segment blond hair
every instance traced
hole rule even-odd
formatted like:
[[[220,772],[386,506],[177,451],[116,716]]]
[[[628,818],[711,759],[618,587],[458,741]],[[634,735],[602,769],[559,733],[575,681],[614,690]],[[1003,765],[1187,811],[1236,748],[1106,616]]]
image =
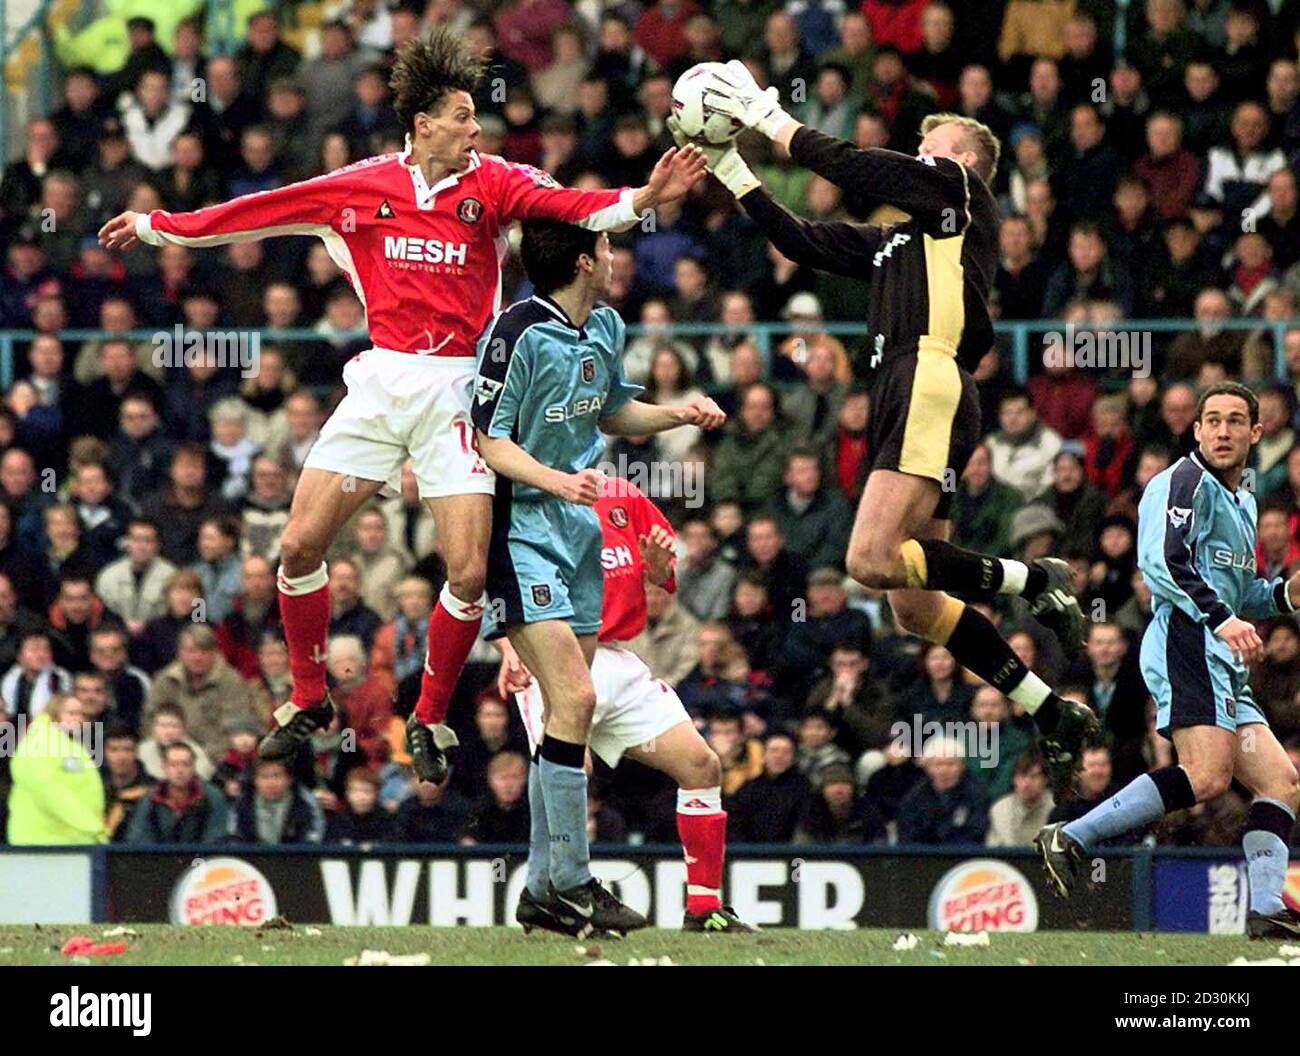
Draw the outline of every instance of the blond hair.
[[[963,146],[977,155],[976,172],[989,184],[997,169],[1001,151],[1001,144],[997,137],[987,125],[973,118],[955,113],[938,113],[928,115],[923,119],[920,130],[922,137],[938,126],[949,124],[959,125],[963,130]]]

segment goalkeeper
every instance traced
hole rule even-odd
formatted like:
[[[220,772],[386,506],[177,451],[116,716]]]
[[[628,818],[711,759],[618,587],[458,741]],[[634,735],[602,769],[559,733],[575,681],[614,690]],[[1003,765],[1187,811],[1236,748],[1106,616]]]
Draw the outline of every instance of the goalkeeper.
[[[894,205],[910,218],[889,226],[801,220],[773,201],[732,144],[704,148],[712,171],[783,254],[809,267],[862,279],[868,286],[868,324],[875,378],[869,432],[870,471],[853,528],[845,564],[863,586],[886,591],[899,627],[947,647],[962,664],[1011,698],[1034,717],[1055,788],[1066,788],[1098,723],[1089,708],[1060,698],[1018,658],[986,617],[946,591],[977,601],[1008,593],[1027,598],[1036,617],[1056,634],[1070,656],[1080,652],[1085,625],[1066,562],[1050,557],[1027,563],[967,551],[949,543],[951,494],[979,437],[980,409],[972,369],[994,344],[987,302],[997,264],[999,215],[988,183],[997,167],[1000,145],[986,125],[951,113],[925,118],[919,157],[878,149],[861,149],[803,126],[780,108],[775,89],[761,90],[742,62],[734,61],[712,75],[704,91],[704,105],[771,139],[777,149],[852,195]],[[680,126],[671,119],[674,136],[685,142]]]

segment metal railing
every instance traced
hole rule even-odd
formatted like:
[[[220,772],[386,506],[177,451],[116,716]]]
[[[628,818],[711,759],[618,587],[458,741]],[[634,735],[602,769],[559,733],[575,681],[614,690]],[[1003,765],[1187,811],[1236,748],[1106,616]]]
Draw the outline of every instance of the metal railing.
[[[830,334],[865,355],[873,334],[865,325],[850,323],[798,324],[756,323],[737,327],[725,324],[682,323],[665,327],[630,324],[627,329],[629,343],[643,336],[667,342],[697,338],[725,337],[735,341],[743,338],[753,341],[768,368],[781,342],[790,337]],[[1059,320],[1005,321],[994,324],[1002,351],[1007,355],[1012,377],[1021,385],[1037,370],[1032,351],[1043,344],[1043,335],[1083,334],[1106,335],[1096,342],[1103,345],[1107,337],[1194,332],[1203,324],[1191,319],[1128,320],[1103,327],[1068,326]],[[1269,322],[1243,319],[1225,320],[1215,324],[1222,331],[1271,332],[1274,380],[1285,381],[1288,376],[1283,349],[1284,334],[1300,327],[1299,319]],[[175,329],[167,327],[112,333],[95,329],[67,329],[56,334],[64,343],[125,339],[142,344],[171,338]],[[8,389],[17,375],[16,348],[39,336],[36,330],[0,330],[0,389]],[[329,340],[313,329],[288,329],[214,328],[214,332],[257,334],[260,342],[274,346]],[[356,331],[346,337],[365,340],[367,331]]]

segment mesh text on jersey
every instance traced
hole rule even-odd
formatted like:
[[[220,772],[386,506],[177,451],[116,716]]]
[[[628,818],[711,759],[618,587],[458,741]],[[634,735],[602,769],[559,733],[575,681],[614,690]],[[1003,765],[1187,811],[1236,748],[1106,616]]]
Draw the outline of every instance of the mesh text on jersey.
[[[601,554],[601,563],[603,571],[613,571],[623,567],[631,567],[634,563],[634,558],[629,546],[621,544],[613,547],[602,547]]]
[[[402,236],[384,236],[384,254],[387,259],[417,263],[463,265],[467,262],[468,243],[455,243],[434,239],[425,239]]]

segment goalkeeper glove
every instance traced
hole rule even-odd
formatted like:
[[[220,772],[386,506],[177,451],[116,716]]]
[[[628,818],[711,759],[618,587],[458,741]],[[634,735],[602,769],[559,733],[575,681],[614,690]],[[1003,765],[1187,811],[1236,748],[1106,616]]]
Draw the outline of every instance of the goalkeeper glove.
[[[761,89],[741,60],[732,60],[725,65],[725,72],[713,73],[705,90],[704,101],[709,107],[736,120],[770,139],[775,139],[785,126],[794,119],[780,106],[777,88]]]
[[[707,169],[737,198],[762,184],[753,174],[736,148],[734,140],[724,144],[715,145],[699,140],[692,140],[684,134],[675,115],[670,115],[666,124],[679,148],[691,144],[700,149],[705,155]]]

